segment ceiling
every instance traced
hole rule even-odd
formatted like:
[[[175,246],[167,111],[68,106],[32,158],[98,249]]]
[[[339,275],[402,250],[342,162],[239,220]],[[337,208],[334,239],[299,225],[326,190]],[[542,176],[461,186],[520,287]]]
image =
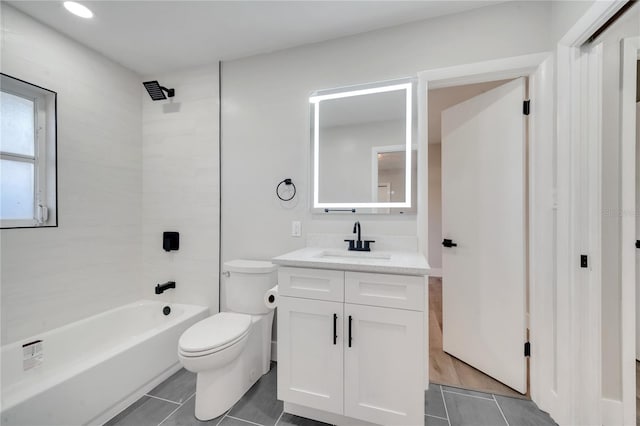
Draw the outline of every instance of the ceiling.
[[[80,1],[94,12],[94,18],[86,20],[72,15],[63,8],[61,0],[23,1],[14,0],[6,2],[29,15],[142,75],[158,73],[212,63],[221,60],[229,60],[365,32],[406,23],[465,11],[502,2],[485,0],[465,1],[246,1],[242,0],[228,1]]]

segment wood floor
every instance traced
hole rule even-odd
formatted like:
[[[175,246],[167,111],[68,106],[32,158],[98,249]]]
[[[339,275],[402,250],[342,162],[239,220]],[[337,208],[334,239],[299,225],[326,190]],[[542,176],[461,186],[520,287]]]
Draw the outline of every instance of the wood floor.
[[[527,394],[523,395],[490,377],[467,364],[444,352],[442,348],[442,278],[429,277],[429,331],[430,373],[429,377],[430,382],[502,395],[523,398],[528,398]]]

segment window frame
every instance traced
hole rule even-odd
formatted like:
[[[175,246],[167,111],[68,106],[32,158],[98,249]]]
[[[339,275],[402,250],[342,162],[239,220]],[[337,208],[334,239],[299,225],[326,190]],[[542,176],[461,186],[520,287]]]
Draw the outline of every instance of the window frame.
[[[4,73],[0,73],[0,91],[32,101],[34,105],[34,157],[0,151],[0,159],[34,164],[34,207],[32,217],[28,219],[0,219],[0,229],[58,227],[57,160],[57,93],[53,91],[17,78]]]

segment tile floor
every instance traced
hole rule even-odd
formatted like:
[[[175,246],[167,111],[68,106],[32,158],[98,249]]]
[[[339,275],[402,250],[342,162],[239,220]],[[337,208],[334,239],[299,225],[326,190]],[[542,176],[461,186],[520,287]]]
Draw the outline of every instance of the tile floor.
[[[176,373],[108,422],[106,426],[197,426],[201,425],[214,426],[285,426],[289,425],[304,426],[321,426],[326,424],[284,413],[282,402],[276,399],[276,367],[275,362],[270,372],[264,376],[225,414],[208,422],[200,422],[194,416],[195,375],[183,369]],[[491,426],[538,426],[555,425],[552,419],[531,401],[431,384],[425,396],[425,426],[461,426],[468,425]]]

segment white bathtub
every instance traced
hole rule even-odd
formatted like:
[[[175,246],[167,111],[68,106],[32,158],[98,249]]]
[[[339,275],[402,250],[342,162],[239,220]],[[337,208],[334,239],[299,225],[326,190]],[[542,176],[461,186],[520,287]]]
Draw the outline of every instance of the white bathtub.
[[[177,356],[177,343],[182,332],[196,322],[208,316],[208,308],[194,305],[170,304],[171,313],[165,317],[162,311],[164,303],[146,300],[116,308],[1,348],[1,424],[5,426],[20,425],[64,425],[101,424],[180,368]],[[37,367],[24,371],[22,344],[41,339],[43,347],[43,362]]]

